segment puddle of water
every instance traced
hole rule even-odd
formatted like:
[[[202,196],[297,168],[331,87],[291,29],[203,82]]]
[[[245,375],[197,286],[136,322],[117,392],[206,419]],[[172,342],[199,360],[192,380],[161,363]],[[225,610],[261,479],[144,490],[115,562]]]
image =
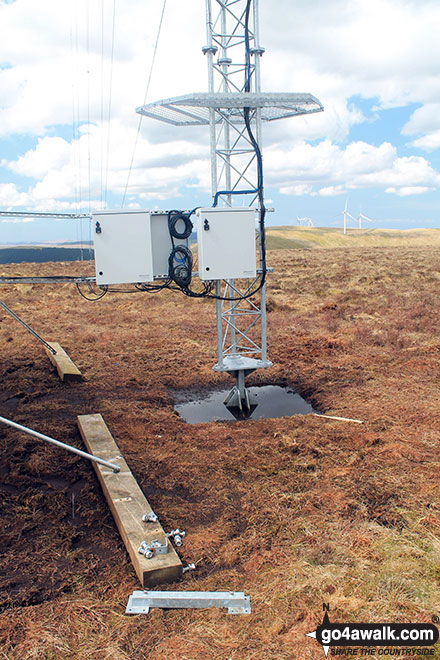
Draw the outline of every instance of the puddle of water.
[[[249,393],[251,405],[251,415],[242,415],[238,409],[229,409],[224,405],[224,401],[231,388],[218,390],[196,400],[177,403],[174,407],[180,416],[188,423],[204,423],[212,421],[234,421],[238,419],[250,419],[273,418],[318,412],[298,394],[291,389],[273,385],[247,388]]]

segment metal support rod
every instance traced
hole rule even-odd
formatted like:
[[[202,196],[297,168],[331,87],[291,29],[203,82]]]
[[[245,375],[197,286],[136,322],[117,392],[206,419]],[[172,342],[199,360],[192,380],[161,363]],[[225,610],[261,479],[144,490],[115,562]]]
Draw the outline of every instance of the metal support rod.
[[[84,214],[72,213],[41,212],[25,211],[16,212],[12,211],[0,211],[0,217],[25,217],[46,218],[50,217],[57,218],[73,219],[84,218],[91,218],[91,214],[89,213]]]
[[[245,401],[246,397],[245,396],[246,387],[245,389],[244,371],[242,370],[238,370],[236,376],[236,385],[238,392],[239,397],[241,401]]]
[[[260,296],[261,314],[260,322],[261,330],[261,359],[266,362],[267,358],[267,327],[266,304],[266,284],[264,284],[261,290]]]
[[[210,93],[214,93],[214,77],[213,73],[214,69],[214,49],[212,35],[212,15],[210,2],[206,2],[207,47],[205,52],[208,59],[208,89]],[[209,108],[209,115],[210,137],[211,169],[211,190],[213,200],[217,189],[217,167],[215,154],[216,148],[216,135],[215,112],[215,108]]]
[[[0,416],[0,422],[18,430],[66,450],[89,460],[100,464],[111,469],[115,473],[120,472],[120,466],[109,462],[83,451],[47,436]]]
[[[49,344],[39,335],[26,323],[15,313],[7,306],[4,302],[0,301],[0,306],[16,320],[31,334],[47,348],[52,354],[56,355],[56,350]]]
[[[230,335],[231,341],[232,353],[236,353],[237,348],[236,325],[236,317],[235,312],[237,303],[231,300],[229,304]],[[228,283],[230,286],[232,292],[234,284],[234,280],[229,280]]]
[[[13,277],[0,277],[0,284],[16,284],[20,283],[27,284],[35,284],[70,283],[74,284],[79,283],[96,283],[96,277],[74,276],[52,276],[42,277],[36,276],[27,277],[15,276]]]
[[[222,7],[221,14],[221,23],[222,35],[221,39],[222,45],[222,70],[224,78],[223,83],[223,89],[224,93],[228,93],[230,91],[228,83],[228,58],[226,30],[226,12],[225,7]],[[224,122],[224,136],[225,166],[225,189],[229,191],[232,185],[231,172],[231,161],[230,138],[230,127],[228,122]],[[226,198],[226,202],[228,206],[232,206],[232,197],[229,193]]]
[[[216,315],[217,337],[217,353],[218,363],[221,369],[223,368],[223,352],[222,329],[222,301],[220,300],[221,292],[221,281],[217,280],[215,286],[215,290],[217,298],[216,301]]]

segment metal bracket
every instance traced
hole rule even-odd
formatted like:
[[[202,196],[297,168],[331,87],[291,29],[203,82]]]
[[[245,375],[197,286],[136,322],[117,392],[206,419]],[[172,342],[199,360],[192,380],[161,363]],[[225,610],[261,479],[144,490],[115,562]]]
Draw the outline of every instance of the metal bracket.
[[[214,55],[217,53],[217,47],[213,46],[204,46],[202,49],[203,54],[207,54],[210,53]]]
[[[168,609],[196,608],[224,607],[228,608],[228,614],[251,614],[250,596],[245,596],[243,592],[205,592],[189,591],[185,592],[169,591],[134,591],[129,598],[126,610],[126,614],[147,614],[152,607]]]
[[[166,538],[163,544],[157,539],[152,540],[149,544],[146,540],[142,541],[138,549],[138,553],[144,555],[146,559],[151,559],[156,555],[160,555],[167,554],[169,549],[168,538]]]

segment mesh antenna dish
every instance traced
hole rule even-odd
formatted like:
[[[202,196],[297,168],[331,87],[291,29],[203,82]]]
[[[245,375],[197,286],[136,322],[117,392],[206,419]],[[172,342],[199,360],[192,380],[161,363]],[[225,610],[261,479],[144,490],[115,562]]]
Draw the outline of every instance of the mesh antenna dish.
[[[159,120],[177,126],[198,126],[210,124],[210,109],[214,109],[217,113],[215,123],[219,124],[226,118],[233,124],[244,124],[243,108],[261,109],[261,120],[269,121],[319,112],[324,109],[320,101],[310,94],[304,93],[195,93],[163,100],[139,107],[136,112],[142,115]]]

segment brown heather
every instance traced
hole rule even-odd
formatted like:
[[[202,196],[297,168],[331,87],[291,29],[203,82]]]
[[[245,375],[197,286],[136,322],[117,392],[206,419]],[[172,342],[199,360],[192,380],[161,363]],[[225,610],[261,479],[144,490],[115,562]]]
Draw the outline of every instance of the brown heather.
[[[173,411],[172,388],[209,389],[231,382],[210,369],[215,359],[214,303],[189,300],[176,293],[109,295],[96,304],[82,300],[72,285],[3,285],[1,297],[49,340],[59,341],[86,375],[84,383],[60,384],[39,344],[11,319],[0,316],[0,414],[80,447],[75,415],[101,412],[143,490],[166,528],[179,527],[188,531],[181,553],[184,562],[194,561],[199,569],[169,588],[188,590],[241,590],[252,597],[252,615],[233,617],[220,610],[153,611],[147,616],[127,617],[124,612],[129,594],[139,586],[90,464],[5,427],[0,428],[2,517],[0,657],[6,660],[322,660],[320,645],[304,635],[321,623],[323,602],[329,603],[333,622],[427,621],[440,612],[440,312],[440,255],[437,248],[405,246],[269,251],[269,263],[277,268],[268,283],[269,354],[275,366],[251,377],[249,383],[291,385],[324,413],[364,420],[364,425],[305,416],[222,424],[186,425]],[[2,274],[79,273],[81,264],[1,266]]]

